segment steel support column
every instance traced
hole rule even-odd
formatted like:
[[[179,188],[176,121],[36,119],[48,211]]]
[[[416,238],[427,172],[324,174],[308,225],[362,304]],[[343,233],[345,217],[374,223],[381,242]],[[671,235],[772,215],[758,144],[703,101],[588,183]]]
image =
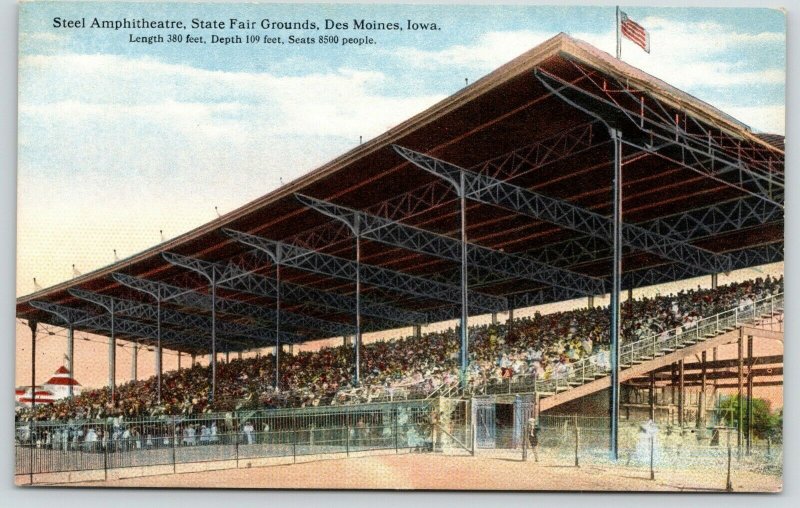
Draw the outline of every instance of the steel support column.
[[[112,300],[108,309],[110,313],[110,331],[108,355],[108,382],[111,393],[111,400],[113,405],[116,405],[115,379],[116,369],[116,349],[115,326],[115,319],[114,304]]]
[[[36,335],[38,323],[34,320],[27,321],[31,331],[31,406],[32,412],[35,416],[36,406]],[[30,446],[30,462],[29,466],[30,476],[30,484],[33,485],[33,472],[34,470],[33,463],[35,432],[35,417],[32,417],[29,427],[30,437],[31,441]]]
[[[213,269],[211,276],[211,358],[211,372],[212,378],[210,400],[212,402],[214,401],[216,390],[216,355],[216,284],[216,271]]]
[[[460,366],[462,387],[467,387],[468,347],[468,295],[467,262],[468,252],[467,235],[466,230],[467,226],[465,180],[465,173],[461,170],[459,183],[460,225],[461,257],[461,268],[460,272],[461,280],[461,323],[460,328],[461,350],[461,359]]]
[[[138,351],[139,347],[138,344],[134,343],[133,348],[131,366],[131,377],[134,382],[138,380],[137,373],[138,375]]]
[[[354,216],[353,230],[356,242],[356,264],[355,269],[356,287],[355,291],[356,305],[356,331],[354,339],[354,361],[355,385],[360,386],[360,354],[362,338],[361,307],[361,229],[360,216]]]
[[[161,404],[162,392],[163,354],[161,340],[161,292],[159,288],[156,293],[157,297],[157,340],[155,351],[155,366],[157,381],[157,398],[158,404]]]
[[[115,388],[116,382],[116,318],[115,299],[108,296],[75,289],[67,290],[71,295],[91,302],[105,309],[109,314],[110,318],[108,323],[100,326],[110,332],[108,346],[108,383],[110,390],[112,404],[116,404],[116,393]],[[93,316],[84,312],[58,305],[41,302],[47,311],[59,316],[71,326],[76,323],[90,324],[91,321],[97,322],[97,316]],[[121,324],[125,333],[131,332],[130,325],[136,324],[123,319]],[[43,308],[35,304],[36,308]],[[78,316],[83,316],[79,320]]]
[[[655,421],[655,372],[651,371],[649,375],[649,392],[650,420]]]
[[[68,327],[67,342],[67,358],[66,367],[69,371],[72,378],[75,378],[74,365],[74,328],[71,322]],[[68,388],[68,397],[73,397],[74,393],[73,385],[69,383]]]
[[[279,246],[276,249],[276,257],[275,261],[276,271],[276,298],[275,303],[276,309],[275,324],[276,336],[274,361],[275,363],[275,379],[274,386],[276,391],[280,389],[280,353],[281,345],[280,341],[281,325],[281,271],[280,260],[281,250]]]
[[[718,274],[716,273],[712,273],[711,276],[711,289],[717,289],[718,283]]]
[[[622,240],[621,236],[622,226],[622,139],[621,132],[615,129],[609,129],[614,147],[613,188],[613,229],[612,242],[613,256],[610,313],[611,384],[610,389],[610,417],[611,421],[610,430],[610,449],[612,461],[618,459],[619,418],[619,403],[620,389],[619,382],[620,360],[619,356],[620,350],[620,304],[622,261]]]
[[[743,370],[744,336],[741,328],[740,327],[738,342],[738,370],[737,368],[738,384],[737,386],[738,390],[737,413],[737,452],[739,457],[741,457],[741,450],[743,442],[743,399],[744,393]]]
[[[32,394],[31,401],[32,407],[35,412],[36,384],[36,337],[38,322],[34,320],[29,320],[28,325],[31,331],[31,384]]]
[[[703,351],[701,354],[701,388],[699,396],[697,420],[696,425],[698,429],[705,429],[706,411],[706,396],[707,374],[707,352]]]

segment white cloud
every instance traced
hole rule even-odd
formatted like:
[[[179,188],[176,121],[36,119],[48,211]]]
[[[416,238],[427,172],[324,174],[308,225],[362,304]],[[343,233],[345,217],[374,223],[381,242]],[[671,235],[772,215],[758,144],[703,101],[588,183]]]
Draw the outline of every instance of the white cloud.
[[[18,244],[20,292],[27,292],[32,275],[48,285],[69,276],[71,262],[84,271],[109,262],[113,247],[123,256],[154,244],[162,227],[168,238],[213,218],[213,205],[225,212],[278,186],[281,176],[285,183],[356,144],[359,135],[369,139],[444,97],[439,95],[393,95],[381,92],[391,84],[381,72],[344,69],[300,75],[214,71],[149,59],[110,55],[29,55],[20,59]],[[783,52],[784,33],[741,34],[716,23],[679,23],[656,17],[638,20],[651,31],[652,55],[625,42],[624,60],[709,102],[759,130],[783,133],[784,111],[780,96],[757,100],[735,92],[743,88],[784,84],[784,69],[752,62],[753,55],[768,49]],[[451,71],[464,68],[471,75],[488,72],[554,35],[550,32],[533,31],[487,32],[472,44],[456,45],[439,50],[400,48],[393,55],[415,68]],[[572,34],[606,51],[614,52],[614,33]],[[29,33],[20,40],[60,44],[48,34]],[[749,66],[728,58],[733,50],[752,59]]]
[[[783,135],[785,131],[785,106],[778,104],[770,104],[751,106],[730,105],[720,104],[718,107],[735,118],[740,119],[756,131]]]
[[[368,140],[441,99],[441,95],[391,97],[381,93],[382,73],[340,69],[333,72],[284,77],[265,73],[219,72],[145,59],[108,55],[39,55],[20,59],[18,223],[18,291],[30,291],[30,279],[36,275],[41,284],[51,284],[68,277],[73,262],[84,272],[110,262],[113,248],[123,257],[155,244],[161,228],[169,238],[214,218],[214,205],[227,212],[289,181],[357,144],[359,135]]]
[[[261,128],[261,133],[346,136],[352,138],[373,136],[442,98],[442,96],[394,97],[382,95],[377,91],[386,78],[381,72],[341,69],[333,73],[315,73],[299,76],[277,76],[265,73],[223,72],[165,63],[150,59],[107,55],[37,55],[22,58],[20,62],[22,105],[35,108],[55,104],[73,114],[121,114],[150,116],[154,122],[168,117],[172,120],[191,119],[195,120],[212,119],[221,123],[242,122],[250,128]],[[114,110],[98,111],[102,106],[113,106]]]
[[[502,31],[488,32],[480,36],[476,43],[469,45],[455,45],[439,50],[426,50],[415,47],[399,47],[393,54],[416,68],[433,69],[444,67],[460,67],[480,71],[489,71],[509,61],[524,52],[552,37],[553,33],[526,31]]]
[[[66,35],[49,32],[20,32],[19,37],[21,42],[57,43],[62,42],[67,39]]]
[[[650,31],[651,53],[647,54],[627,41],[623,41],[623,60],[725,111],[756,129],[779,133],[784,133],[783,105],[753,106],[754,98],[739,91],[743,87],[784,86],[786,77],[784,68],[764,66],[763,62],[750,60],[749,64],[729,58],[732,52],[742,56],[747,50],[772,51],[784,51],[785,33],[767,32],[752,34],[735,32],[716,22],[679,22],[657,17],[647,17],[638,21]],[[409,47],[399,48],[393,55],[418,68],[430,69],[458,67],[471,72],[488,72],[526,51],[552,37],[553,32],[523,31],[486,32],[473,44],[452,46],[439,50],[425,50]],[[615,50],[615,33],[610,31],[603,33],[575,33],[571,35],[612,54]],[[771,102],[781,101],[782,97],[772,97]]]
[[[783,33],[768,32],[753,34],[732,32],[718,23],[681,23],[649,16],[641,22],[650,31],[651,51],[649,55],[627,42],[623,42],[623,60],[677,86],[688,88],[701,86],[714,87],[769,83],[780,84],[785,81],[785,70],[781,68],[768,68],[764,70],[747,70],[742,64],[720,61],[720,55],[731,50],[739,51],[746,46],[772,44],[782,51]],[[420,68],[435,68],[445,66],[458,66],[478,71],[490,71],[553,36],[551,32],[527,31],[486,32],[474,44],[453,46],[439,50],[425,50],[409,47],[401,47],[394,53],[398,57]],[[615,51],[615,34],[611,31],[601,33],[575,33],[571,35],[610,53]]]

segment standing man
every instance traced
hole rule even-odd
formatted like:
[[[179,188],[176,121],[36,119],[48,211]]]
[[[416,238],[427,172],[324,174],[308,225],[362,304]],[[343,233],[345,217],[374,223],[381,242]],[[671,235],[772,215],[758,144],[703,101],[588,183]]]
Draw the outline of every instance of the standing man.
[[[217,425],[215,420],[211,425],[210,430],[210,442],[213,444],[218,444],[219,442],[218,430]]]
[[[97,451],[96,448],[98,436],[95,432],[94,428],[90,428],[86,435],[85,443],[87,451],[93,452]]]
[[[529,443],[534,456],[535,462],[538,463],[538,427],[536,419],[533,415],[527,421]]]
[[[253,436],[254,428],[248,420],[243,427],[243,431],[245,435],[247,444],[249,445],[253,444]]]

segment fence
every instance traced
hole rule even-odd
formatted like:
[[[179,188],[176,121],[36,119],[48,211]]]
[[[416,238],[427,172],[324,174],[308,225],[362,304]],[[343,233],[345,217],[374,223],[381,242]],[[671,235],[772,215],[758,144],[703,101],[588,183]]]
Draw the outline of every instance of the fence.
[[[461,399],[441,397],[433,401],[432,412],[435,415],[433,419],[433,430],[432,447],[433,451],[442,452],[450,454],[473,454],[473,430],[471,414],[471,407],[472,401]]]
[[[334,408],[328,407],[252,411],[248,412],[203,415],[195,417],[169,417],[150,419],[55,422],[37,422],[32,430],[28,425],[17,425],[15,475],[28,475],[33,484],[34,475],[82,471],[105,471],[120,468],[151,466],[172,466],[174,472],[177,465],[212,462],[249,460],[285,457],[295,461],[299,458],[380,450],[427,450],[433,446],[432,401],[411,401]]]
[[[705,429],[665,427],[661,428],[645,422],[620,422],[619,455],[617,460],[612,460],[609,451],[609,418],[568,415],[541,415],[538,420],[536,454],[532,451],[530,437],[515,447],[507,447],[494,452],[517,457],[521,460],[535,460],[543,465],[558,466],[581,466],[585,465],[622,467],[651,473],[651,478],[663,473],[694,471],[724,474],[729,467],[733,475],[745,471],[781,477],[783,470],[783,447],[766,440],[755,442],[748,453],[743,448],[736,448],[736,429],[719,427]],[[512,441],[500,438],[497,442],[499,448]],[[498,435],[511,429],[498,429]]]
[[[366,452],[434,451],[449,454],[496,455],[515,460],[534,460],[544,466],[581,466],[586,465],[622,467],[655,475],[672,471],[724,471],[730,466],[733,475],[744,470],[781,477],[783,468],[782,448],[767,441],[756,441],[748,454],[735,447],[735,432],[728,428],[692,429],[658,428],[641,423],[624,421],[620,425],[619,460],[612,461],[608,451],[609,417],[566,415],[539,415],[536,433],[538,446],[531,450],[530,429],[525,416],[496,414],[496,428],[489,442],[478,444],[473,400],[439,398],[435,400],[363,405],[334,409],[329,407],[288,410],[270,410],[208,415],[195,418],[177,417],[149,420],[41,423],[31,432],[23,426],[19,426],[16,450],[16,475],[30,478],[31,484],[51,473],[90,472],[107,476],[129,468],[161,466],[161,473],[179,471],[189,465],[207,465],[213,469],[269,464],[271,459],[281,459],[281,463],[339,457]],[[55,481],[71,481],[62,477]]]

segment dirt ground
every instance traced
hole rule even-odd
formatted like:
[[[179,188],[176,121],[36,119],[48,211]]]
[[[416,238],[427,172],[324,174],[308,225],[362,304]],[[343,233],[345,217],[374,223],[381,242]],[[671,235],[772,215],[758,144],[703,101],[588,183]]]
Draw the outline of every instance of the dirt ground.
[[[247,463],[233,464],[212,463],[201,467],[211,470],[200,471],[198,467],[175,474],[170,466],[160,471],[148,470],[114,470],[105,481],[100,471],[100,480],[75,477],[64,479],[36,480],[37,485],[109,487],[193,488],[338,489],[515,490],[628,491],[687,491],[714,492],[725,491],[726,471],[657,471],[655,481],[649,480],[649,471],[624,467],[587,465],[576,468],[571,466],[538,464],[533,461],[523,462],[518,457],[452,456],[425,454],[392,454],[322,460],[293,464],[280,464],[249,468]],[[733,490],[741,492],[780,492],[782,487],[780,477],[739,471],[733,473]],[[17,484],[27,484],[27,477],[17,477]]]

